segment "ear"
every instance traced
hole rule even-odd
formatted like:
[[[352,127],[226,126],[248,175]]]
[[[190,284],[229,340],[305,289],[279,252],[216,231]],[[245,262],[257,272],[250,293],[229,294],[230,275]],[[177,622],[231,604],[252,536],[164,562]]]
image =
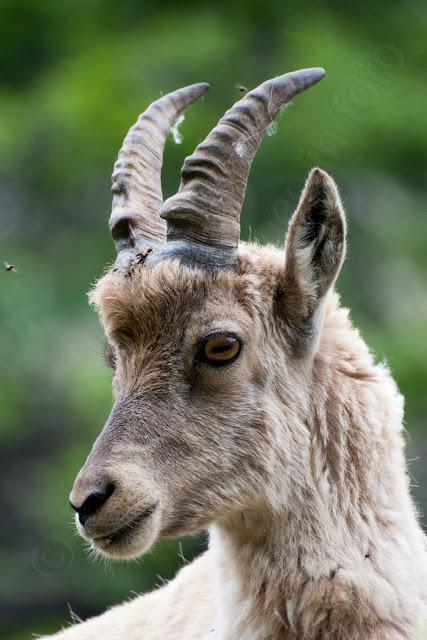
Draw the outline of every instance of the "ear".
[[[285,323],[288,332],[298,350],[307,349],[311,340],[317,333],[323,317],[323,302],[328,292],[333,286],[341,267],[345,254],[346,223],[343,209],[338,190],[332,178],[322,170],[315,168],[310,173],[297,208],[290,221],[285,248],[285,267],[277,298],[279,315]]]

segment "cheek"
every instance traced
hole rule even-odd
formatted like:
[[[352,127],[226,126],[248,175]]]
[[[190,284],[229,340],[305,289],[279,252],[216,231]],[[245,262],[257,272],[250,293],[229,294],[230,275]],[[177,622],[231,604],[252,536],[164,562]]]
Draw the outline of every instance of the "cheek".
[[[200,404],[204,414],[204,428],[201,434],[202,446],[202,455],[208,451],[211,457],[219,467],[233,465],[256,454],[268,435],[266,425],[266,412],[262,392],[257,384],[250,378],[217,393],[210,393],[201,398]]]
[[[258,397],[266,393],[266,388],[273,363],[268,361],[267,357],[262,354],[252,352],[252,353],[248,355],[248,369],[249,371],[251,384],[254,392]]]
[[[207,394],[207,404],[212,404],[222,407],[226,410],[245,402],[248,391],[254,382],[256,387],[265,381],[266,368],[259,356],[251,345],[245,344],[242,349],[242,353],[233,363],[223,366],[212,366],[208,364],[201,364],[191,373],[190,384],[195,395],[202,395]]]

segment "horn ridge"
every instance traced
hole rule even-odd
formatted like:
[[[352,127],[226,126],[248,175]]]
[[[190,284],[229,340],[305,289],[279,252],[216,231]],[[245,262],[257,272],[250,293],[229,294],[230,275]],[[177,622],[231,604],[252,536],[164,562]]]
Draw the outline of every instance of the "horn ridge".
[[[321,80],[325,72],[321,67],[296,71],[268,80],[247,94],[225,113],[216,126],[190,157],[185,160],[182,170],[180,186],[178,192],[163,204],[160,215],[167,223],[167,240],[196,243],[220,250],[228,250],[237,248],[240,234],[240,214],[246,189],[247,180],[253,159],[269,126],[282,107],[299,93]]]
[[[163,200],[160,175],[163,158],[163,153],[168,133],[174,121],[181,112],[209,88],[208,83],[198,83],[179,89],[156,100],[141,114],[126,136],[114,167],[112,178],[113,203],[109,226],[115,242],[118,253],[124,249],[133,249],[140,245],[165,242],[166,236],[166,224],[159,216]]]

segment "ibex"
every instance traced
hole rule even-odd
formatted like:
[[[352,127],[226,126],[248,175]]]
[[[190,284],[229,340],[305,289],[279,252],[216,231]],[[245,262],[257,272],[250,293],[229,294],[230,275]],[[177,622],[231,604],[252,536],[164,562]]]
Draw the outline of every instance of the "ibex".
[[[333,289],[345,255],[346,223],[337,187],[331,177],[320,169],[312,169],[290,224],[284,249],[239,242],[239,219],[250,167],[268,125],[289,100],[321,79],[325,71],[317,68],[293,72],[261,84],[233,106],[184,164],[178,193],[163,203],[160,178],[164,142],[177,115],[207,89],[206,83],[189,86],[162,97],[150,106],[127,135],[113,173],[113,204],[110,226],[117,249],[117,260],[90,293],[105,330],[115,398],[113,409],[69,495],[79,533],[107,558],[130,559],[145,553],[160,536],[181,536],[209,529],[209,549],[164,587],[59,633],[56,638],[87,640],[400,640],[416,638],[425,612],[427,589],[426,543],[410,495],[403,452],[402,424],[403,400],[386,366],[375,361]]]

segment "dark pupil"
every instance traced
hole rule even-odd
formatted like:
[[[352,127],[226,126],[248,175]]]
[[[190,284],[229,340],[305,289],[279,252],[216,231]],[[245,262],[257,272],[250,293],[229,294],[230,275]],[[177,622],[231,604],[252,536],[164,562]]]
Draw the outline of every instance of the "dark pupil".
[[[230,349],[233,345],[234,340],[230,338],[222,341],[222,343],[218,343],[214,346],[211,349],[212,352],[217,353],[222,353]]]

